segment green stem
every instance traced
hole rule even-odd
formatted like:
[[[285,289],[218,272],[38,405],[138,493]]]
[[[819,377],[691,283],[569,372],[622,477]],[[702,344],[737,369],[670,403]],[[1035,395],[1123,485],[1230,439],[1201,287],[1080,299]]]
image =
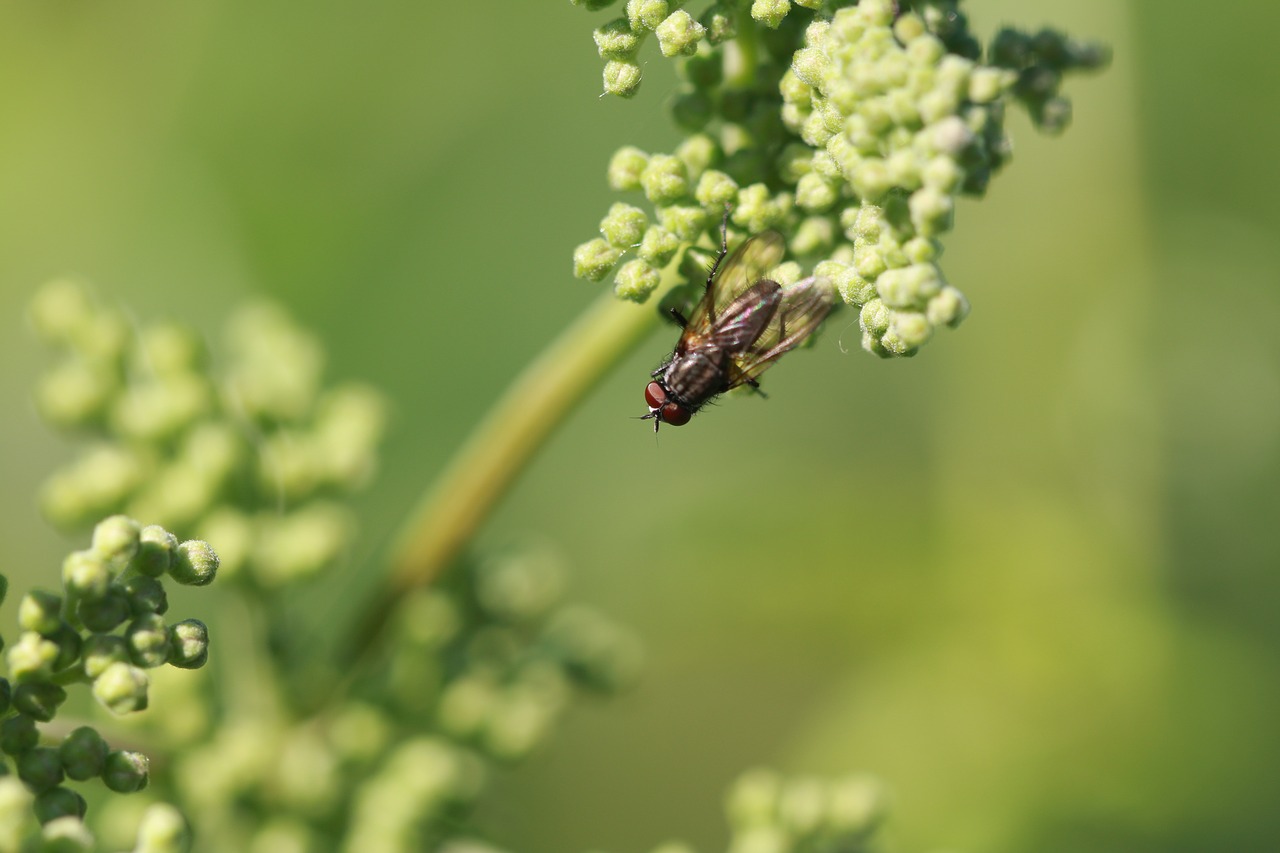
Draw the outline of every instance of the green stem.
[[[549,435],[589,393],[599,380],[655,327],[658,315],[651,305],[639,306],[620,301],[610,293],[603,294],[518,377],[414,509],[393,549],[390,581],[367,615],[352,651],[362,653],[373,644],[396,603],[409,591],[429,584],[456,558],[506,490]],[[675,282],[674,263],[665,273],[657,297]]]

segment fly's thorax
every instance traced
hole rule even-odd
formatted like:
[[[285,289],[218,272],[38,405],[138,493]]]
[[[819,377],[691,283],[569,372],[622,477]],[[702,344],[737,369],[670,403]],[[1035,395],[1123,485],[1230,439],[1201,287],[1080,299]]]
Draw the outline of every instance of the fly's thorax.
[[[669,394],[691,410],[695,410],[711,398],[724,391],[727,378],[724,354],[719,351],[700,349],[681,355],[674,359],[664,372],[662,381]]]

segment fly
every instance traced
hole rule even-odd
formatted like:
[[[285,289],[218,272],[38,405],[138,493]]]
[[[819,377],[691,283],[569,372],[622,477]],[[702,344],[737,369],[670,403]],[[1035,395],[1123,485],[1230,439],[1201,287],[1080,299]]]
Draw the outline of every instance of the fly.
[[[667,361],[652,373],[644,394],[650,412],[641,419],[654,419],[655,433],[661,423],[682,426],[706,403],[722,393],[744,384],[759,390],[758,376],[780,357],[809,338],[836,304],[835,289],[827,278],[809,277],[786,289],[763,275],[778,265],[786,249],[782,235],[771,231],[751,237],[727,258],[727,217],[722,229],[722,247],[708,276],[705,292],[689,318],[672,308],[671,314],[684,330]]]

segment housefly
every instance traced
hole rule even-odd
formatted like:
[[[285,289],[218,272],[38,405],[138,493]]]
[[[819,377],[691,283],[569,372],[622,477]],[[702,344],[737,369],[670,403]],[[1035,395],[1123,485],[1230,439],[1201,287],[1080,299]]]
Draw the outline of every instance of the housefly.
[[[809,338],[836,304],[837,296],[829,279],[811,277],[786,288],[763,276],[779,264],[785,250],[784,240],[777,232],[764,232],[749,239],[727,258],[727,214],[721,249],[708,277],[704,294],[688,319],[673,308],[671,314],[684,330],[672,353],[662,366],[653,372],[644,394],[650,412],[641,419],[653,419],[655,432],[663,422],[675,427],[686,424],[703,405],[720,394],[744,384],[759,390],[757,377],[777,359]]]

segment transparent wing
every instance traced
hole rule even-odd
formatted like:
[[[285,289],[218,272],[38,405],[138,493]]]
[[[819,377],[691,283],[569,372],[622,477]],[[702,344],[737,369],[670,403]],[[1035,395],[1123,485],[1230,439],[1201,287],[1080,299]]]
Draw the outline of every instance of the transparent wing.
[[[730,306],[780,262],[785,252],[785,240],[776,232],[765,232],[749,239],[734,251],[720,266],[688,321],[679,349],[683,351],[710,337],[717,324]]]
[[[835,306],[838,298],[835,288],[829,279],[812,277],[780,291],[777,307],[753,343],[730,360],[728,380],[730,388],[752,381],[784,354],[804,342],[818,327]]]

